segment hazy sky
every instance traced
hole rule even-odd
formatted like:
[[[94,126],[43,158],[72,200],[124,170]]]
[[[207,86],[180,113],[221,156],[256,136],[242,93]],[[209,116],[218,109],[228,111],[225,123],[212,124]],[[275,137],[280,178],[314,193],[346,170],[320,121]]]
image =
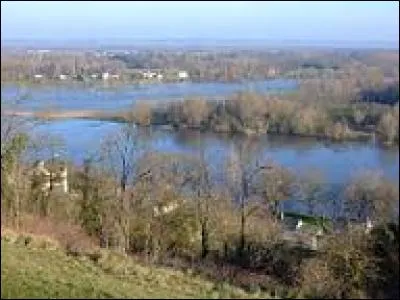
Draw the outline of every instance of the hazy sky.
[[[55,39],[59,40],[70,39],[170,39],[174,38],[197,39],[257,39],[280,40],[312,40],[373,41],[398,41],[399,31],[399,1],[351,2],[308,2],[304,1],[294,2],[255,2],[250,1],[220,2],[186,2],[148,1],[124,2],[113,1],[99,2],[93,1],[81,2],[65,1],[45,2],[37,1],[27,2],[1,1],[1,40],[14,39]]]

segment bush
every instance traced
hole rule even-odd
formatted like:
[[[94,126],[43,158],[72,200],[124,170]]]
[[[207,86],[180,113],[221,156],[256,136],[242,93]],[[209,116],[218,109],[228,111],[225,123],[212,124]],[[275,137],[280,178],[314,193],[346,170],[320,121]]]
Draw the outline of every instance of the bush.
[[[322,248],[318,256],[303,262],[301,269],[301,277],[299,289],[302,296],[308,298],[389,298],[393,299],[398,298],[399,266],[398,252],[399,246],[398,225],[388,223],[377,227],[368,235],[362,230],[350,230],[337,235],[328,236],[323,239]]]
[[[376,227],[372,230],[369,238],[369,242],[371,253],[377,260],[377,272],[376,280],[368,285],[368,291],[372,298],[382,298],[399,299],[399,224],[387,223]]]
[[[205,100],[200,98],[201,99],[186,99],[182,104],[182,114],[180,119],[190,127],[195,128],[199,128],[203,126],[208,123],[208,119],[210,112],[210,107],[209,103]]]
[[[354,177],[345,190],[345,197],[344,206],[348,217],[359,222],[366,222],[367,218],[369,218],[375,222],[379,222],[392,221],[395,216],[395,207],[398,203],[399,199],[399,191],[397,186],[378,173],[371,171]]]
[[[326,126],[327,120],[328,118],[326,112],[316,107],[307,106],[300,109],[299,110],[292,120],[293,133],[301,135],[319,135],[323,133],[323,130]]]
[[[332,125],[334,126],[328,126],[325,131],[325,135],[330,138],[337,141],[343,140],[351,136],[351,132],[347,124],[342,122],[336,122]]]
[[[375,277],[376,261],[370,254],[367,239],[363,231],[352,231],[333,236],[326,237],[322,244],[321,252],[318,257],[305,261],[302,266],[300,284],[301,293],[307,298],[333,298],[337,299],[352,298],[365,298],[368,285]]]
[[[134,107],[132,112],[131,115],[132,120],[143,126],[149,126],[152,122],[152,108],[150,104],[145,102],[138,102]]]
[[[397,104],[394,108],[383,114],[380,119],[377,128],[377,132],[379,136],[383,139],[385,143],[390,144],[398,144],[399,142],[399,104]]]
[[[228,101],[227,110],[240,121],[241,125],[244,129],[249,129],[256,130],[257,132],[265,130],[266,116],[268,107],[266,103],[269,99],[256,94],[250,93],[239,93],[233,97],[233,99]]]

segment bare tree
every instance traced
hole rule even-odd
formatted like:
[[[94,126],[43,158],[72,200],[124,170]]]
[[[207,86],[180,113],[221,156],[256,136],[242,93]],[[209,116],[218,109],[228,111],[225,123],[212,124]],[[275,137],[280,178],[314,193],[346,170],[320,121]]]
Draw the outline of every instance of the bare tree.
[[[135,163],[141,155],[145,153],[145,145],[139,137],[139,133],[135,124],[131,123],[126,123],[119,129],[117,131],[110,134],[103,140],[101,147],[101,151],[100,155],[102,160],[107,168],[112,171],[120,183],[120,189],[122,193],[125,191],[129,180],[132,180],[132,176],[135,172]]]
[[[306,174],[301,177],[298,183],[299,191],[299,199],[305,202],[308,208],[308,212],[310,215],[314,215],[319,205],[324,204],[326,205],[327,199],[324,199],[324,181],[323,174],[318,170],[314,169],[310,169]],[[325,203],[322,202],[325,200]]]
[[[5,108],[12,108],[14,104],[12,100],[6,103],[2,99],[1,112],[1,187],[2,209],[4,206],[6,212],[19,224],[19,216],[22,208],[21,195],[22,184],[25,182],[22,177],[23,175],[23,169],[22,158],[25,154],[29,140],[29,137],[27,133],[30,123],[23,119],[12,114],[12,110],[8,110]]]
[[[209,251],[209,242],[210,228],[209,230],[210,222],[210,211],[213,207],[211,201],[213,201],[215,197],[213,194],[213,185],[211,172],[210,167],[206,162],[205,151],[204,145],[202,141],[200,143],[200,159],[199,174],[197,188],[197,212],[201,230],[201,255],[203,259],[208,255]]]
[[[396,213],[396,207],[399,200],[399,191],[397,186],[384,178],[379,172],[368,171],[358,176],[355,176],[345,190],[345,209],[349,218],[357,221],[366,222],[369,220],[375,222],[383,223],[393,221],[398,211]]]
[[[234,197],[235,201],[238,202],[240,211],[240,231],[239,254],[241,257],[246,246],[245,230],[247,217],[259,208],[258,203],[249,203],[249,198],[254,191],[252,187],[255,177],[266,167],[259,165],[257,158],[252,156],[257,152],[254,144],[251,139],[247,139],[243,142],[239,143],[236,148],[234,148],[227,165],[228,179],[229,185]]]
[[[116,199],[119,199],[116,210],[120,212],[118,215],[118,223],[122,231],[122,237],[120,241],[121,247],[124,251],[128,249],[129,245],[130,214],[132,206],[131,203],[131,198],[126,195],[127,188],[130,183],[132,184],[137,167],[137,161],[145,152],[146,145],[144,141],[139,138],[139,133],[135,124],[131,123],[126,123],[118,130],[107,136],[102,143],[100,153],[100,160],[102,163],[103,168],[111,173],[114,178],[119,182],[119,187],[115,192]]]

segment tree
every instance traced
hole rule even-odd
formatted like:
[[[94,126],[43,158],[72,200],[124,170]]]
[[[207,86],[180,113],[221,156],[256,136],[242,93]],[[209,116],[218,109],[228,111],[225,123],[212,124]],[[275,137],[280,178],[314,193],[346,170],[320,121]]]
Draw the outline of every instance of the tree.
[[[122,236],[119,244],[124,251],[128,249],[130,236],[129,232],[130,226],[131,199],[126,193],[128,185],[133,183],[134,179],[134,174],[137,174],[137,161],[145,152],[146,144],[143,140],[139,138],[139,133],[134,123],[126,123],[118,130],[107,136],[103,141],[101,147],[99,160],[106,172],[109,172],[119,183],[119,188],[116,189],[115,196],[118,200],[115,208],[119,213],[117,214],[118,220],[117,220],[122,232]]]
[[[11,213],[13,217],[18,217],[21,208],[20,197],[21,169],[20,162],[21,156],[27,145],[28,137],[25,133],[17,133],[4,144],[2,139],[1,150],[1,195],[2,203],[6,204],[4,211]]]
[[[301,179],[299,183],[299,198],[304,201],[308,208],[308,213],[311,215],[315,215],[318,205],[322,204],[324,197],[324,186],[323,174],[317,170],[309,170]],[[326,202],[323,204],[327,204]]]
[[[24,181],[22,177],[22,168],[21,161],[28,144],[29,138],[27,134],[28,124],[25,120],[11,114],[7,114],[5,110],[7,104],[2,101],[1,110],[1,191],[2,207],[7,214],[19,223],[18,220],[19,215],[22,208],[21,199],[21,191]]]
[[[149,152],[138,163],[135,187],[136,203],[135,212],[143,212],[138,217],[136,221],[135,230],[137,236],[143,236],[145,241],[144,249],[155,258],[166,251],[174,252],[178,249],[183,249],[191,246],[193,237],[197,235],[197,226],[192,222],[196,220],[192,206],[196,202],[184,201],[188,197],[192,197],[195,190],[199,182],[199,163],[197,159],[190,156],[175,154],[162,154]],[[143,218],[144,220],[138,221]]]
[[[399,200],[399,191],[397,186],[386,179],[380,174],[376,172],[370,171],[354,177],[345,190],[345,211],[349,219],[361,222],[365,222],[369,219],[372,221],[381,223],[393,221],[396,213],[396,206]]]
[[[132,180],[132,176],[135,172],[135,164],[139,157],[145,153],[145,144],[139,137],[138,129],[134,123],[126,123],[119,129],[117,131],[110,134],[103,140],[101,147],[100,159],[104,163],[105,167],[111,171],[120,183],[120,191],[123,193],[126,189],[129,180]]]
[[[140,125],[147,126],[151,125],[152,121],[152,108],[149,103],[143,102],[137,102],[133,108],[132,115],[132,121],[134,121],[140,124]]]
[[[209,168],[206,163],[205,158],[205,150],[203,144],[201,140],[200,149],[200,161],[198,182],[197,189],[197,212],[201,230],[201,257],[204,258],[208,255],[209,251],[209,236],[210,216],[211,202],[214,198],[213,191],[213,187],[212,180]]]
[[[182,115],[183,121],[187,123],[191,127],[197,128],[201,127],[202,123],[207,122],[210,111],[209,103],[205,100],[200,98],[201,99],[187,99],[183,102],[182,107]]]
[[[257,210],[260,206],[256,203],[249,203],[249,198],[254,190],[252,186],[254,178],[264,169],[264,166],[260,166],[257,159],[251,155],[256,151],[255,145],[251,139],[247,139],[234,148],[229,159],[227,167],[228,176],[228,183],[236,203],[239,202],[240,218],[240,238],[238,252],[240,257],[243,256],[246,243],[245,230],[247,217]]]
[[[398,104],[393,108],[391,109],[387,112],[383,114],[382,115],[379,121],[377,128],[377,133],[384,138],[385,142],[389,144],[391,144],[399,141],[399,104]]]

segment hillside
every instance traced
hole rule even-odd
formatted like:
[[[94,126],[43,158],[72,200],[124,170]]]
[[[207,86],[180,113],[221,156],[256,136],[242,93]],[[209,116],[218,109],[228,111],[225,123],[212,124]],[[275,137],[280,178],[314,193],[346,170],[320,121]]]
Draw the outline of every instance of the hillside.
[[[184,272],[163,268],[152,268],[143,266],[131,259],[111,251],[102,251],[93,256],[85,255],[71,256],[45,239],[38,239],[27,236],[2,236],[1,245],[2,256],[1,261],[1,298],[132,298],[244,298],[267,297],[266,295],[256,294],[249,294],[238,288],[223,284],[215,284],[188,272]]]

